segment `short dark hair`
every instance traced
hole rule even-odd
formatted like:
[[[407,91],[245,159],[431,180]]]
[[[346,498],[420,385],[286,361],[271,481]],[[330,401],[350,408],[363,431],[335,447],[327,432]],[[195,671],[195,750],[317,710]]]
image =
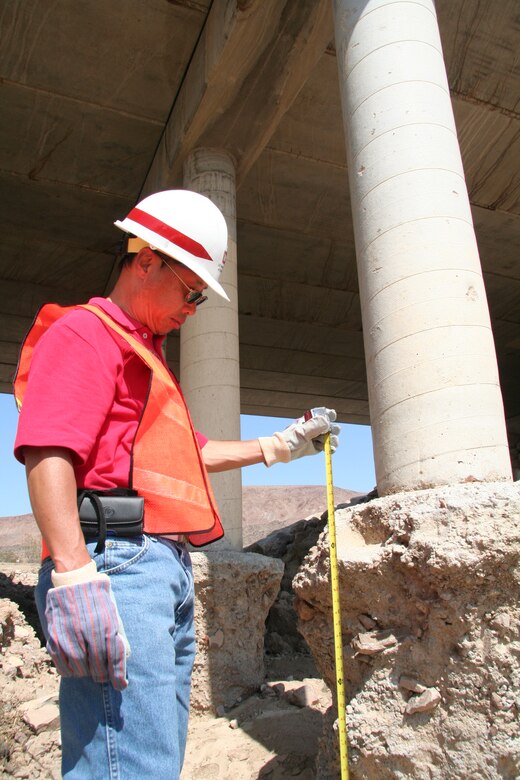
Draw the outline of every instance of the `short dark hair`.
[[[128,239],[133,237],[133,235],[126,232],[121,239],[118,246],[117,253],[115,258],[119,272],[125,267],[131,264],[135,253],[127,253]]]
[[[126,253],[118,258],[118,265],[119,271],[123,271],[123,268],[128,267],[132,262],[136,254],[137,253]]]

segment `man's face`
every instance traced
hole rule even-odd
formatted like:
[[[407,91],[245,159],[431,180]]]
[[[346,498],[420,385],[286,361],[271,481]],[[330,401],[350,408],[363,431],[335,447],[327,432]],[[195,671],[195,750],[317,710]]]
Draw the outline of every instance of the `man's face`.
[[[163,264],[159,255],[149,249],[146,254],[146,262],[143,267],[141,291],[135,306],[135,312],[139,320],[157,335],[164,335],[173,330],[179,329],[188,316],[195,314],[197,304],[185,302],[189,289],[200,291],[206,289],[205,283],[192,271],[185,266],[169,259],[170,266]]]

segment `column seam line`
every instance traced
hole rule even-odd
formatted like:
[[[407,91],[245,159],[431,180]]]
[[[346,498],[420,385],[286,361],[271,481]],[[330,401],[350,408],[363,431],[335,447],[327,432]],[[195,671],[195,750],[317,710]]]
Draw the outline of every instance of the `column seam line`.
[[[426,46],[433,49],[436,52],[442,57],[442,50],[427,41],[414,39],[400,39],[398,40],[392,41],[382,44],[371,50],[358,60],[345,75],[345,79],[349,79],[354,70],[369,57],[373,54],[386,48],[404,43],[414,43]]]
[[[436,14],[433,12],[423,4],[419,2],[415,2],[414,0],[389,0],[391,1],[382,4],[376,7],[371,9],[359,17],[358,23],[363,19],[367,18],[370,15],[379,11],[383,8],[394,5],[402,5],[407,4],[416,5],[434,17],[435,21],[437,21]]]
[[[432,359],[420,361],[418,363],[414,363],[414,369],[418,366],[431,365],[432,363],[436,363],[447,360],[460,360],[462,356],[458,355],[454,355],[446,356],[445,355]],[[378,387],[383,384],[383,382],[404,372],[410,368],[410,365],[405,368],[403,368],[388,374],[383,378],[374,383],[374,387]],[[477,358],[489,357],[480,353],[469,352],[464,354],[464,357]],[[459,385],[452,385],[455,386],[467,386],[464,384]],[[473,381],[471,384],[476,384]],[[437,388],[438,390],[443,388]],[[434,392],[433,390],[428,392]]]
[[[405,277],[406,279],[431,273],[444,273],[447,271],[457,271],[457,272],[474,274],[480,279],[482,278],[478,270],[459,268],[453,267],[455,268],[436,268],[419,271],[409,274]],[[387,290],[395,284],[403,283],[403,279],[398,279],[387,284],[367,299],[367,303],[371,303],[376,296]],[[379,321],[373,325],[377,325]]]
[[[473,225],[471,221],[462,218],[447,214],[442,214],[440,215],[419,217],[401,222],[397,225],[394,225],[383,231],[368,242],[365,246],[360,249],[360,255],[367,251],[371,245],[383,236],[390,232],[406,225],[409,225],[421,221],[437,219],[444,219],[462,222],[467,225],[473,230]]]
[[[351,119],[361,106],[368,100],[379,93],[396,86],[404,84],[429,84],[440,89],[447,97],[451,99],[449,89],[447,90],[437,82],[430,81],[426,79],[410,79],[408,80],[404,80],[385,85],[369,94],[350,112],[349,119]]]
[[[391,133],[406,127],[424,126],[427,127],[439,127],[446,130],[458,140],[456,132],[451,127],[437,122],[411,122],[409,123],[404,123],[388,129],[372,138],[361,148],[360,148],[352,158],[352,163],[354,164],[356,160],[365,149],[372,144],[389,133]]]
[[[432,331],[456,327],[463,327],[480,328],[492,333],[492,329],[491,326],[478,324],[468,325],[451,325],[437,325],[430,328],[425,328],[416,332],[402,336],[389,342],[383,346],[368,359],[367,360],[367,366],[374,363],[375,359],[390,347],[400,342],[418,335],[428,333]]]
[[[380,479],[380,483],[395,477],[395,475],[399,470],[443,456],[451,455],[458,452],[463,457],[467,452],[490,449],[504,448],[508,449],[507,444],[494,443],[496,444],[474,446],[469,449],[461,452],[461,448],[446,450],[441,452],[437,452],[433,455],[417,458],[412,461],[402,464],[395,468],[385,473]],[[465,417],[460,419],[480,419],[475,417],[470,418]],[[447,486],[445,485],[435,485],[437,488]],[[467,468],[474,464],[464,464]],[[488,480],[475,480],[480,483]],[[502,477],[499,481],[505,481]],[[467,483],[455,483],[458,485]],[[450,482],[450,486],[454,484]]]
[[[464,186],[466,185],[464,175],[452,169],[448,169],[441,167],[421,167],[396,173],[376,183],[360,197],[359,204],[360,206],[366,198],[379,187],[396,178],[416,173],[417,172],[424,172],[428,171],[430,172],[439,171],[450,173],[457,177],[463,182]]]
[[[464,389],[470,387],[490,387],[500,390],[500,385],[498,381],[496,382],[469,382],[465,384],[449,385],[419,393],[414,393],[414,395],[403,398],[388,406],[378,411],[377,416],[380,418],[389,411],[409,401],[414,401],[415,399],[452,389]],[[462,416],[455,419],[466,419],[477,418],[484,416],[497,416],[493,414],[483,415],[473,415]],[[421,426],[413,431],[424,430],[439,423],[432,423],[427,426]]]

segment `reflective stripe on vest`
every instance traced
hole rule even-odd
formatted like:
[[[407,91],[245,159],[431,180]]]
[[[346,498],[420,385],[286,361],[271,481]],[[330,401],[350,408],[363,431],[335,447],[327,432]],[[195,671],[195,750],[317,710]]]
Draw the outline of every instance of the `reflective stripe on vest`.
[[[78,307],[61,307],[50,303],[41,309],[23,345],[14,388],[17,405],[21,408],[34,347],[39,338],[52,323],[71,310],[79,308],[87,309],[100,319],[108,329],[124,339],[151,370],[150,388],[132,448],[129,487],[136,489],[145,499],[145,531],[152,534],[185,533],[192,545],[201,546],[222,537],[223,531],[206,469],[186,405],[178,384],[158,357],[99,308],[88,304]]]

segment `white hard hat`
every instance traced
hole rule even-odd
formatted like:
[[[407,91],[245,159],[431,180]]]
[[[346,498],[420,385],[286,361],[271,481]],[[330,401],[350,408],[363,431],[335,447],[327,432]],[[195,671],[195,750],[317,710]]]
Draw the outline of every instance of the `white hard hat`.
[[[208,198],[198,193],[187,190],[166,190],[151,195],[145,198],[132,209],[124,220],[114,222],[117,227],[142,239],[140,246],[149,246],[158,250],[182,263],[200,277],[207,285],[225,299],[230,300],[218,281],[226,259],[228,238],[226,221],[218,207]]]

